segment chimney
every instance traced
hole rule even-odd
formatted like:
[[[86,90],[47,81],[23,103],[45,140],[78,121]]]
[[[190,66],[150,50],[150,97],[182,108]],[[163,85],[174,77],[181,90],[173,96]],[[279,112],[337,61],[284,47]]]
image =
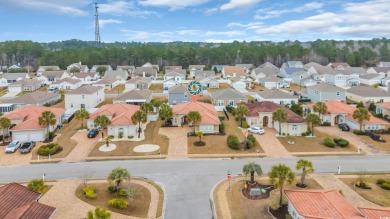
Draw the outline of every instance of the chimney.
[[[233,73],[233,77],[236,77],[236,73]]]
[[[143,77],[145,77],[145,72],[143,72]]]
[[[80,66],[82,62],[80,60],[79,64]]]

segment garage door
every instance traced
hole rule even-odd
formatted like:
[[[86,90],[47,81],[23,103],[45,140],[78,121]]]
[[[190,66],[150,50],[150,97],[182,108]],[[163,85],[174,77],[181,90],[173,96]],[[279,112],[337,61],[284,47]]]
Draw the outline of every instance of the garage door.
[[[29,136],[27,135],[25,134],[27,133],[21,132],[13,132],[12,135],[12,139],[14,140],[18,140],[23,142],[24,141],[28,141],[29,139],[28,140]]]
[[[41,132],[36,132],[32,133],[29,133],[29,140],[34,141],[42,141],[44,140],[43,133]]]
[[[44,139],[43,132],[14,132],[13,135],[13,140],[18,140],[23,142],[24,141],[43,141]]]

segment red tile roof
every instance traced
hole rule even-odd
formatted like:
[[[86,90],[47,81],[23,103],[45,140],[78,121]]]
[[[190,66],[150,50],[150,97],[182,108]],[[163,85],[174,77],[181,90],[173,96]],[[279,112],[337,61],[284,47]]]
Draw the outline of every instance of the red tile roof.
[[[114,104],[110,104],[102,106],[102,107],[92,114],[90,115],[89,119],[93,119],[95,118],[99,115],[105,115],[112,116],[111,123],[111,125],[118,125],[116,126],[123,125],[132,125],[134,124],[131,119],[131,118],[136,111],[140,109],[140,106],[122,103],[116,103]]]
[[[390,109],[390,102],[385,102],[381,103],[377,103],[374,105],[379,106],[386,109]]]
[[[218,117],[218,114],[215,108],[212,104],[210,104],[199,102],[194,102],[192,101],[190,102],[178,104],[173,106],[173,114],[187,115],[190,111],[198,111],[203,119],[197,124],[210,124],[219,125],[220,121]]]
[[[248,116],[256,116],[260,115],[257,113],[262,112],[273,112],[278,109],[282,109],[287,112],[287,122],[290,123],[303,123],[304,119],[286,107],[269,101],[260,101],[262,102],[249,103],[245,104],[248,108]]]
[[[51,216],[54,212],[56,208],[49,206],[36,202],[42,194],[32,191],[28,190],[27,188],[19,184],[15,183],[11,183],[0,187],[0,218],[9,219],[16,219],[14,218],[23,219],[42,219],[51,218]]]
[[[22,121],[12,128],[11,130],[15,131],[16,130],[27,130],[38,129],[42,129],[42,128],[39,124],[38,119],[44,111],[49,111],[53,112],[56,118],[60,117],[65,111],[66,110],[61,108],[57,108],[38,106],[24,106],[26,107],[19,108],[11,112],[4,116],[5,117],[11,120],[17,120],[21,119]]]
[[[390,208],[366,208],[358,207],[358,210],[362,212],[367,218],[371,219],[375,219],[390,218]]]
[[[321,218],[344,219],[353,219],[357,218],[361,219],[365,217],[355,208],[336,190],[284,190],[285,193],[289,201],[294,207],[300,215],[306,218]]]

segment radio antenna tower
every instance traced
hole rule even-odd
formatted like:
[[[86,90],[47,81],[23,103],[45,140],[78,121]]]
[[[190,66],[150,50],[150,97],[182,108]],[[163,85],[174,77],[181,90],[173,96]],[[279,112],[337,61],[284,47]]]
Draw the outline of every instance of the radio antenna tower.
[[[99,48],[100,46],[100,38],[99,23],[98,6],[98,5],[99,4],[95,3],[95,47]]]

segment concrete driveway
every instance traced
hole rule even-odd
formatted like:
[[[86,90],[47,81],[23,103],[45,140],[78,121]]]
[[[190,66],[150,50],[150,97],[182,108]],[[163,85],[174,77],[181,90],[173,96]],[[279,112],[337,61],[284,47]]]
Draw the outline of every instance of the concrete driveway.
[[[29,163],[31,160],[31,152],[26,154],[21,154],[18,149],[15,153],[10,154],[6,154],[5,151],[6,146],[0,146],[0,166],[12,165],[16,165],[29,164]]]
[[[168,154],[167,158],[187,158],[188,156],[187,135],[188,132],[192,131],[192,127],[185,126],[183,127],[161,127],[159,130],[159,134],[167,136],[169,139],[169,143]]]
[[[88,156],[90,152],[96,144],[98,142],[100,135],[99,135],[94,138],[88,138],[87,135],[88,131],[85,129],[86,130],[81,130],[75,133],[71,138],[73,140],[77,141],[78,143],[73,150],[69,153],[67,157],[63,159],[63,162],[73,162],[84,161],[87,156],[88,158]]]
[[[271,128],[265,128],[265,134],[261,135],[254,134],[255,137],[267,155],[267,157],[287,157],[291,156],[291,155],[279,141],[276,137],[275,135],[277,134],[276,130],[275,130]]]

